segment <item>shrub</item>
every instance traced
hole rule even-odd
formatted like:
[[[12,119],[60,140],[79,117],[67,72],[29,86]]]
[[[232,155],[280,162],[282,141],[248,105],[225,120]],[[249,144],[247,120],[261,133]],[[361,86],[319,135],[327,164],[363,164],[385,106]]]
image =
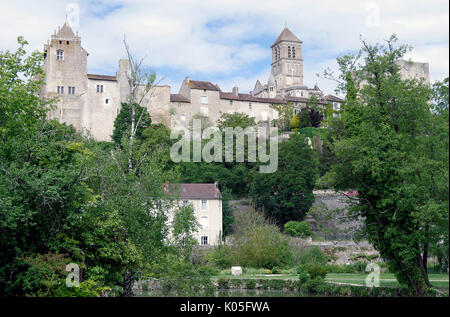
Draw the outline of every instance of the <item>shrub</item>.
[[[290,126],[291,130],[295,129],[299,130],[298,129],[300,126],[300,116],[299,118],[298,114],[296,114],[291,118],[290,122]]]
[[[298,265],[296,269],[296,273],[299,274],[306,273],[307,271],[307,266],[304,264],[300,264],[302,265]]]
[[[288,221],[284,226],[284,233],[285,233],[294,237],[299,237],[304,238],[312,236],[312,232],[309,223],[305,221],[297,222],[299,221]]]
[[[206,256],[208,260],[209,263],[214,266],[223,269],[228,268],[232,266],[232,261],[231,252],[230,248],[225,245],[220,245],[215,248]]]
[[[321,251],[319,247],[315,246],[311,246],[313,247],[308,247],[303,250],[301,254],[299,259],[301,264],[310,264],[315,263],[319,264],[324,265],[328,262],[328,256],[327,256]]]
[[[321,278],[323,279],[325,278],[327,274],[327,270],[326,266],[315,263],[308,265],[307,270],[308,273],[311,279]]]
[[[300,285],[302,285],[306,283],[308,279],[308,274],[305,272],[303,272],[299,274],[299,281]]]
[[[278,266],[275,266],[271,269],[273,275],[274,274],[279,274],[280,272],[280,270]]]
[[[280,268],[286,267],[292,265],[293,261],[293,256],[292,249],[287,238],[280,232],[277,226],[268,222],[261,214],[254,212],[247,212],[236,217],[236,231],[233,237],[233,244],[231,248],[232,253],[233,262],[245,267],[264,268],[272,268],[276,266]]]

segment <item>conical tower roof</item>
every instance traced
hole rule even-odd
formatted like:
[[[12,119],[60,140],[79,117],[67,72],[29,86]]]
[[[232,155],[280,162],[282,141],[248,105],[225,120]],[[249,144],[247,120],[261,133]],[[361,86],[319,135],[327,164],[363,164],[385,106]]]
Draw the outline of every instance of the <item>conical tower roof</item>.
[[[298,42],[301,43],[303,42],[295,36],[286,26],[272,45],[273,46],[278,43],[282,41]]]
[[[67,21],[66,21],[61,29],[60,29],[56,35],[60,38],[71,38],[75,37],[75,36],[70,26]]]

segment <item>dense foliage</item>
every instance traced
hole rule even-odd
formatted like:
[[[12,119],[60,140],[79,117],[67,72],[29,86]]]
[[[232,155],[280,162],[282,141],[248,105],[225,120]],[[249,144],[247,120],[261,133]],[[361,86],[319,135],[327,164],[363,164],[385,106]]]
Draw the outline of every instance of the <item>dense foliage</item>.
[[[409,286],[417,296],[424,295],[431,285],[428,279],[427,264],[431,246],[448,241],[449,190],[448,185],[449,137],[448,132],[448,89],[437,89],[434,100],[440,101],[433,106],[428,102],[433,99],[432,89],[417,79],[403,80],[396,60],[402,57],[409,48],[405,46],[395,47],[396,37],[392,36],[386,46],[363,43],[363,50],[359,56],[346,56],[338,59],[341,71],[342,89],[348,95],[339,114],[340,118],[333,127],[334,136],[333,153],[336,157],[336,163],[331,168],[335,189],[357,189],[358,196],[352,209],[356,214],[364,217],[365,231],[369,240],[386,260],[400,282]],[[358,57],[364,55],[364,62],[357,64]],[[439,97],[443,92],[447,97]]]

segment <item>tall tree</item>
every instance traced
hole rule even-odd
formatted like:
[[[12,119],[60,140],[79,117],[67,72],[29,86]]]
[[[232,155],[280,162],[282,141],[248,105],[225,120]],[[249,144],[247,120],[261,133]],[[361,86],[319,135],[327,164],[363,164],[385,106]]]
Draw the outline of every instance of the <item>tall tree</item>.
[[[408,285],[416,296],[423,296],[431,285],[428,278],[427,265],[430,244],[436,243],[446,233],[441,230],[444,226],[448,227],[448,120],[443,120],[430,111],[431,89],[418,79],[403,80],[396,61],[410,49],[403,45],[396,47],[397,38],[393,35],[385,45],[371,45],[364,41],[361,53],[357,56],[345,56],[338,59],[341,72],[341,82],[340,87],[347,96],[340,111],[341,119],[337,124],[335,131],[333,149],[337,162],[332,168],[335,189],[356,189],[359,194],[352,208],[356,216],[362,216],[365,224],[365,231],[369,240],[387,261],[390,268],[395,274],[400,283]],[[363,55],[365,60],[357,65],[357,60]]]
[[[311,206],[314,200],[313,190],[317,174],[317,162],[314,150],[309,147],[305,141],[303,136],[298,133],[293,133],[288,141],[282,142],[279,146],[279,157],[278,170],[273,173],[269,173],[265,174],[257,173],[251,186],[250,194],[256,207],[262,209],[268,218],[274,220],[277,224],[281,226],[288,221],[293,220],[302,220],[304,216]]]

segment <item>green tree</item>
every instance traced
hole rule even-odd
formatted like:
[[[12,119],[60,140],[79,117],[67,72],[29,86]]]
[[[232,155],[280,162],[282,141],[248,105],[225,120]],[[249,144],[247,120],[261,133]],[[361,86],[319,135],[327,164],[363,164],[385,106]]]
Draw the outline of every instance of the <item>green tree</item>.
[[[121,109],[114,122],[114,128],[112,136],[113,141],[117,144],[121,144],[121,141],[124,136],[129,137],[130,133],[132,119],[131,115],[133,108],[127,103],[121,103]],[[134,121],[136,122],[137,128],[135,133],[137,139],[142,140],[143,138],[143,133],[147,128],[151,126],[151,119],[150,115],[147,111],[147,109],[143,107],[138,104],[134,104]]]
[[[300,126],[300,116],[299,118],[298,114],[293,114],[295,115],[291,118],[290,123],[290,127],[292,131],[297,131]]]
[[[431,285],[428,278],[427,265],[430,244],[437,243],[448,231],[448,120],[430,111],[431,89],[418,80],[403,80],[396,63],[408,50],[407,46],[395,47],[396,37],[392,36],[387,42],[387,46],[367,44],[364,40],[362,52],[357,56],[345,56],[338,59],[341,72],[341,89],[348,93],[341,110],[341,124],[337,126],[333,148],[338,162],[332,167],[335,188],[340,189],[352,188],[358,190],[358,198],[352,208],[355,216],[362,216],[365,224],[365,231],[369,240],[387,261],[390,269],[396,276],[400,283],[408,285],[416,296],[423,296]],[[357,65],[356,60],[364,54],[364,62]]]
[[[311,123],[310,113],[309,109],[305,108],[301,110],[300,113],[299,118],[300,116],[300,128],[310,127],[312,126]]]
[[[279,145],[279,159],[278,168],[276,172],[267,174],[257,173],[251,186],[250,194],[257,208],[262,208],[267,217],[274,220],[277,224],[281,225],[291,220],[302,220],[305,214],[311,206],[314,200],[313,191],[315,182],[317,175],[317,158],[313,150],[306,144],[304,137],[297,133],[290,136],[290,140],[283,142]]]

